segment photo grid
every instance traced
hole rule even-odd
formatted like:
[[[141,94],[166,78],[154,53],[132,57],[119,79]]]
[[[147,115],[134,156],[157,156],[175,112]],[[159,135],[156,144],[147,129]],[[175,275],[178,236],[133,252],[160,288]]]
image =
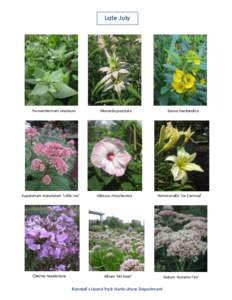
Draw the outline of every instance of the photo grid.
[[[24,44],[25,77],[24,108],[28,117],[24,122],[25,151],[24,192],[33,195],[42,195],[47,197],[33,197],[24,201],[24,217],[25,271],[62,272],[70,271],[95,273],[100,272],[153,272],[154,276],[162,272],[208,272],[207,250],[208,216],[207,196],[210,189],[210,143],[210,120],[202,117],[202,111],[207,111],[207,35],[203,34],[154,34],[149,37],[153,55],[153,77],[149,79],[143,64],[143,34],[119,34],[89,34],[84,37],[87,42],[85,54],[81,57],[83,36],[76,34],[26,34]],[[84,67],[85,71],[85,85],[82,85]],[[145,84],[148,78],[152,86]]]

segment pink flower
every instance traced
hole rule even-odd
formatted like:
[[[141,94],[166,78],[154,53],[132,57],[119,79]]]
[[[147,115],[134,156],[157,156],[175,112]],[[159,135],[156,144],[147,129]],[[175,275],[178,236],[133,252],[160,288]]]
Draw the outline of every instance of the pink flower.
[[[124,146],[120,140],[115,138],[106,138],[96,143],[92,151],[91,157],[91,161],[94,166],[98,168],[102,169],[107,173],[111,175],[119,177],[119,176],[123,176],[126,170],[127,166],[129,162],[132,158],[130,154],[126,152]]]
[[[39,159],[34,159],[31,164],[32,171],[33,170],[38,170],[42,172],[43,170],[44,172],[45,166],[41,160]]]
[[[74,140],[70,140],[70,142],[69,140],[67,144],[72,145],[76,144],[75,143],[75,141]]]
[[[33,150],[37,155],[42,155],[46,156],[49,160],[53,158],[58,157],[70,158],[75,152],[74,150],[69,147],[65,147],[60,144],[61,143],[53,142],[48,142],[44,144],[39,143],[34,145]]]
[[[42,179],[42,183],[46,185],[49,185],[51,182],[52,181],[50,176],[49,175],[45,175]]]
[[[34,145],[33,150],[35,153],[35,154],[39,155],[43,153],[44,149],[44,145],[40,143],[38,143]]]
[[[67,136],[67,134],[60,134],[59,137],[61,139],[65,139]]]
[[[60,176],[61,175],[62,175],[68,172],[68,166],[65,161],[58,157],[56,157],[52,159],[52,163],[55,168]]]
[[[26,137],[29,139],[31,139],[36,136],[39,135],[39,134],[36,128],[29,127],[27,128],[26,129]]]

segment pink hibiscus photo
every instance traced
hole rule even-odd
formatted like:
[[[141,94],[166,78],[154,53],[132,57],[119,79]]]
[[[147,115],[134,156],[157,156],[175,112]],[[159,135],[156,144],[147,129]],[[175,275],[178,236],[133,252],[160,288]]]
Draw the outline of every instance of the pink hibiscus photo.
[[[125,191],[142,190],[142,137],[141,122],[137,121],[89,121],[89,148],[88,146],[89,155],[88,186],[89,190],[121,190]]]

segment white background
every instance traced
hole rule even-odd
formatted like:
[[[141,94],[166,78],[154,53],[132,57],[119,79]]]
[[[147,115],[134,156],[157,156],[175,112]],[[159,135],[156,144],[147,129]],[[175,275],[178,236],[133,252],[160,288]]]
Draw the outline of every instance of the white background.
[[[104,0],[28,1],[8,1],[1,1],[0,15],[1,31],[0,57],[1,61],[0,76],[1,91],[0,95],[1,107],[1,169],[1,232],[0,237],[1,265],[0,274],[2,278],[0,292],[1,299],[83,299],[116,299],[120,298],[147,299],[196,299],[211,298],[231,299],[231,194],[231,89],[232,85],[231,66],[232,46],[230,1],[204,1],[168,0],[152,1],[120,0],[114,1]],[[54,204],[45,200],[37,201],[27,201],[20,196],[24,191],[24,120],[79,119],[79,178],[80,196],[78,201],[65,199],[55,202],[65,204],[81,204],[81,272],[69,272],[66,279],[33,279],[31,272],[24,272],[24,204]],[[171,200],[167,201],[158,199],[153,191],[153,123],[154,119],[193,120],[210,120],[210,193],[202,193],[201,200]],[[98,199],[95,192],[87,193],[87,119],[135,119],[143,121],[143,184],[144,192],[133,193],[132,199]],[[79,106],[76,114],[36,114],[31,112],[31,107],[24,108],[24,33],[39,34],[79,34]],[[99,108],[87,107],[87,34],[108,33],[142,34],[142,107],[133,109],[133,114],[99,114]],[[168,114],[166,107],[153,107],[153,34],[208,34],[208,107],[200,107],[200,114]],[[209,214],[208,273],[199,274],[199,280],[163,280],[163,274],[153,272],[153,204],[207,204]],[[104,279],[104,273],[88,273],[88,210],[98,202],[102,205],[128,210],[142,210],[145,221],[145,233],[146,257],[144,273],[133,273],[131,279]],[[96,10],[140,11],[140,26],[96,26]],[[100,294],[82,294],[71,291],[72,286],[112,286],[125,287],[129,286],[164,287],[164,292],[160,293]]]

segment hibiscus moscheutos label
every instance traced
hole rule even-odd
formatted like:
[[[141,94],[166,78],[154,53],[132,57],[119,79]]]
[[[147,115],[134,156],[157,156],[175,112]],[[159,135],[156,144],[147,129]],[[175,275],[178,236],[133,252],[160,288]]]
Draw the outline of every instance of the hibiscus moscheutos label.
[[[91,162],[94,166],[103,170],[110,175],[119,177],[124,175],[125,172],[128,164],[132,158],[130,154],[125,150],[124,146],[120,140],[115,138],[106,138],[96,143],[92,151],[91,158]]]

